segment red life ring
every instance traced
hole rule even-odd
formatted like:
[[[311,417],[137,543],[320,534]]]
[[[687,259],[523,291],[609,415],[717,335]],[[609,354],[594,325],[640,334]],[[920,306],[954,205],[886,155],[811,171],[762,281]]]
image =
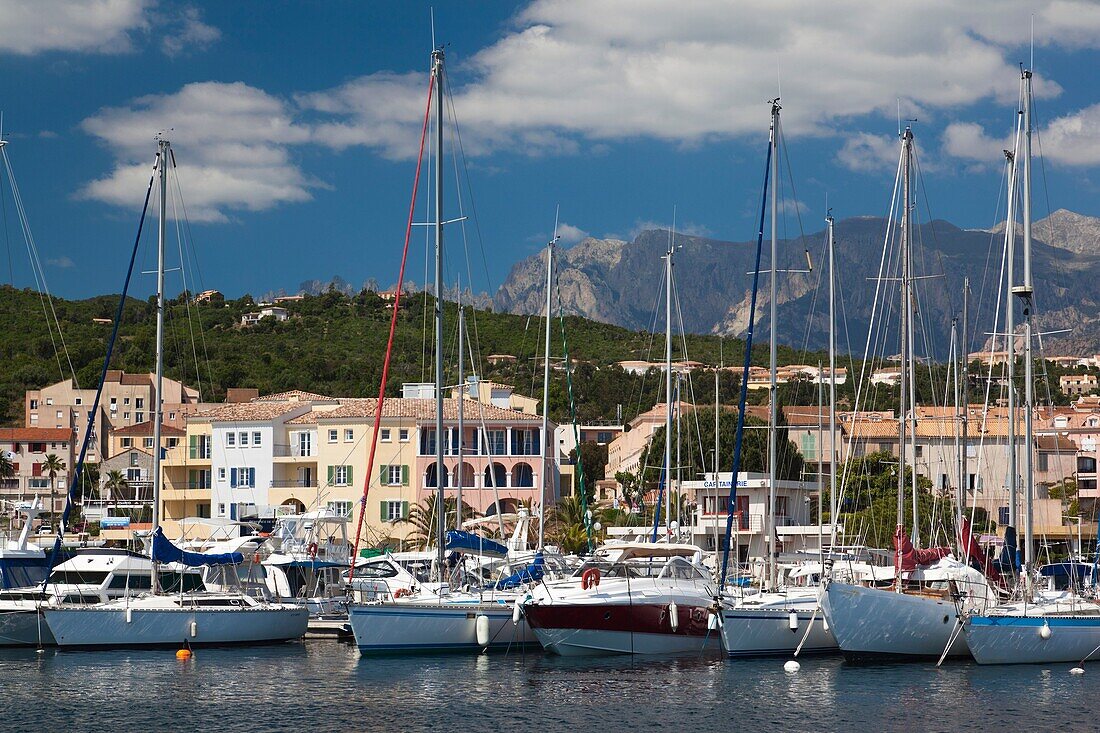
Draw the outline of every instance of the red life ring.
[[[316,559],[318,552],[318,544],[315,542],[311,542],[308,547],[307,551],[311,559]]]
[[[399,588],[393,595],[394,599],[405,597],[411,595],[411,590],[407,588]]]
[[[596,567],[590,567],[583,572],[581,577],[582,581],[581,584],[583,590],[588,590],[597,587],[600,583],[600,570]]]

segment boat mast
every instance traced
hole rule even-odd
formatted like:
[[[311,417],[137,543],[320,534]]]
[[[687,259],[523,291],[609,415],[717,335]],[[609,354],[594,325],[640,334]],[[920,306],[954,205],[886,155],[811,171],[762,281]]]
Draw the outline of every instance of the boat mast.
[[[910,244],[910,175],[912,136],[911,127],[907,126],[902,135],[903,157],[903,193],[901,255],[902,274],[900,292],[900,364],[899,383],[900,387],[899,406],[899,437],[897,489],[897,527],[904,530],[904,503],[907,425],[908,419],[908,399],[910,359],[909,343],[911,293],[909,248]],[[896,567],[898,574],[895,584],[895,590],[901,593],[900,572],[901,551],[897,552]],[[915,533],[917,518],[914,512],[913,520]]]
[[[1025,432],[1025,544],[1024,551],[1025,573],[1025,588],[1030,590],[1029,575],[1033,559],[1033,427],[1032,423],[1034,395],[1032,353],[1032,335],[1033,285],[1031,267],[1032,223],[1031,198],[1031,94],[1032,72],[1026,68],[1022,73],[1023,89],[1023,121],[1024,127],[1023,186],[1022,192],[1023,210],[1023,284],[1012,288],[1013,295],[1020,298],[1024,317],[1025,399],[1024,410]]]
[[[554,247],[558,237],[556,231],[554,236],[547,244],[547,266],[544,357],[544,378],[542,408],[541,443],[541,480],[538,543],[538,549],[543,550],[545,535],[545,513],[550,473],[548,455],[548,428],[550,361],[549,355],[551,340],[552,281],[553,273]],[[579,443],[576,447],[578,462],[580,458],[581,447]]]
[[[771,198],[770,285],[770,328],[769,361],[770,366],[769,387],[768,463],[769,491],[766,536],[768,587],[774,589],[777,581],[776,560],[776,516],[777,438],[777,269],[777,202],[779,114],[781,109],[778,98],[772,101],[770,136],[772,149]],[[733,475],[732,479],[735,483],[738,477]]]
[[[1017,440],[1015,373],[1015,320],[1014,303],[1012,297],[1005,297],[1005,355],[1006,375],[1008,387],[1007,394],[1008,422],[1006,483],[1009,495],[1009,527],[1018,528],[1017,497]],[[1006,217],[1006,282],[1009,289],[1014,283],[1015,237],[1016,164],[1015,152],[1006,150],[1005,154],[1009,164],[1008,200]]]
[[[669,235],[669,242],[666,254],[666,271],[665,276],[666,306],[665,373],[666,421],[664,467],[665,515],[665,534],[667,539],[670,526],[670,503],[671,497],[669,489],[671,484],[671,451],[673,412],[672,361],[672,276],[674,243],[674,236],[670,228]]]
[[[836,359],[835,308],[835,245],[834,220],[830,212],[826,219],[828,227],[829,342],[829,439],[828,443],[830,451],[829,461],[830,487],[830,542],[835,541],[837,506],[837,493],[835,463],[836,411]]]
[[[444,54],[441,48],[432,51],[432,75],[434,79],[436,122],[435,136],[433,143],[436,164],[435,169],[435,336],[436,460],[437,518],[437,556],[440,582],[444,581],[445,541],[445,511],[444,507],[446,472],[444,461],[443,431],[444,427],[443,396],[444,379],[443,374],[443,220],[442,216],[443,196],[443,129],[444,117],[443,94],[443,70]]]
[[[968,329],[969,307],[969,278],[965,277],[963,283],[963,297],[960,345],[961,367],[959,371],[960,393],[960,422],[959,471],[959,483],[958,498],[960,517],[965,501],[968,484],[968,430],[969,408],[969,333]]]
[[[458,433],[457,444],[458,463],[456,473],[456,515],[455,530],[462,531],[462,511],[463,503],[462,490],[464,462],[464,405],[466,394],[464,367],[465,321],[460,280],[458,294],[458,372],[457,429]]]
[[[168,140],[158,136],[158,169],[159,200],[156,313],[155,380],[153,398],[155,402],[153,414],[154,424],[153,485],[152,528],[154,534],[160,525],[160,499],[162,486],[161,467],[161,426],[163,418],[162,384],[163,378],[164,300],[164,262],[166,239],[166,214],[167,168],[170,145]],[[157,564],[154,560],[151,571],[151,588],[153,593],[158,592],[158,571]]]

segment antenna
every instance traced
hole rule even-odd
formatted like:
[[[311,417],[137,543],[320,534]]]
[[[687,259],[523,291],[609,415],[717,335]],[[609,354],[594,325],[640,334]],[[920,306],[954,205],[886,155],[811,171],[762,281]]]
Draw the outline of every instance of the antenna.
[[[555,217],[555,221],[553,235],[553,241],[555,242],[559,239],[558,232],[559,223],[560,207],[560,202],[556,206]]]
[[[436,39],[434,19],[434,6],[430,6],[430,18],[431,34],[432,50],[438,50],[436,43]]]
[[[1034,72],[1034,57],[1035,35],[1035,16],[1033,12],[1031,16],[1030,41],[1030,70]]]
[[[897,97],[897,118],[898,136],[900,137],[902,132],[901,127],[901,122],[900,101],[900,97]]]
[[[781,59],[777,57],[777,98],[782,98],[781,85]]]

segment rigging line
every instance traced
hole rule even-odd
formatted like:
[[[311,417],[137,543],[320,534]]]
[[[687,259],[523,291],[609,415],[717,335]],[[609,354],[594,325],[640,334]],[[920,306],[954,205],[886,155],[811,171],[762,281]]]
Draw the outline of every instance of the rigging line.
[[[151,174],[123,288],[120,295],[114,322],[104,358],[95,398],[87,419],[87,426],[77,462],[66,497],[65,505],[51,552],[49,567],[56,566],[64,535],[81,481],[85,461],[99,411],[99,406],[111,358],[120,328],[127,296],[133,273],[141,237],[156,174],[156,165],[161,162],[158,151],[154,164],[154,170]],[[48,576],[42,580],[43,592],[47,586]]]
[[[199,287],[205,290],[205,283],[195,245],[186,203],[178,177],[178,170],[176,175],[172,177],[175,186],[183,216],[183,225],[188,246],[183,251],[190,254],[190,260],[193,264],[193,271],[198,277]],[[213,392],[213,371],[200,313],[199,320],[199,334],[208,378],[208,382]],[[201,385],[200,387],[199,402],[202,402]],[[173,151],[172,158],[174,167],[174,155]],[[195,368],[198,372],[198,364]]]
[[[424,148],[427,137],[435,75],[433,74],[429,81],[425,113],[405,233],[402,257],[395,291],[386,351],[383,363],[375,414],[373,432],[364,479],[359,518],[350,562],[349,575],[353,574],[354,566],[365,517],[367,498],[373,471],[389,371],[398,318],[399,308],[415,212],[416,201],[424,156]],[[437,483],[442,482],[442,477],[436,476]],[[443,385],[437,385],[435,389],[441,389]],[[436,440],[442,440],[442,436],[436,436]]]
[[[2,209],[2,224],[3,226],[9,272],[9,282],[14,288],[14,276],[13,263],[11,251],[11,242],[6,201],[6,197],[2,193],[3,177],[0,175],[0,209]]]
[[[53,333],[54,326],[74,384],[79,390],[79,384],[57,315],[52,295],[50,294],[45,272],[42,266],[37,247],[29,222],[15,175],[5,146],[0,146],[0,152],[8,175],[11,192],[28,251],[29,257],[39,291],[39,299],[42,306],[61,379],[65,379],[64,370]]]
[[[574,435],[574,441],[577,446],[578,461],[576,465],[581,493],[581,506],[584,519],[587,541],[587,547],[590,554],[593,550],[593,531],[592,520],[588,513],[587,489],[583,467],[583,463],[580,459],[581,443],[576,413],[576,406],[574,398],[572,376],[572,368],[567,341],[564,310],[560,290],[560,280],[556,277],[555,282],[558,298],[559,317],[564,359],[563,366],[565,373],[570,414]]]
[[[202,380],[196,345],[193,318],[191,310],[191,302],[194,295],[188,287],[187,262],[184,252],[184,240],[180,221],[179,210],[182,206],[182,195],[178,198],[179,208],[175,195],[172,200],[180,262],[180,269],[183,288],[184,302],[193,361],[194,361],[197,387],[198,391],[198,401],[202,403]],[[179,189],[178,175],[173,152],[171,156],[173,164],[171,168],[176,185]],[[182,367],[182,358],[180,370],[181,376],[185,373]]]
[[[687,346],[686,332],[675,274],[673,272],[673,290],[680,335],[683,359],[686,363],[689,354]],[[702,460],[702,449],[701,430],[697,410],[692,410],[698,444],[698,449]],[[697,403],[695,396],[692,374],[689,370],[687,374],[688,388],[692,405],[696,407]],[[700,460],[703,466],[705,471],[705,461]],[[676,409],[680,410],[679,403]]]

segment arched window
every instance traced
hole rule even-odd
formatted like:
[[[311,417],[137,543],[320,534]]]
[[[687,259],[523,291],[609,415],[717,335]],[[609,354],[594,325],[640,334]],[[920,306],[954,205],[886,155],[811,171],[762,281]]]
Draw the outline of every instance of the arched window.
[[[484,472],[484,484],[485,488],[501,488],[507,486],[507,472],[504,466],[499,463],[493,463],[491,468],[487,466]]]
[[[513,467],[512,476],[512,487],[518,487],[529,488],[534,486],[533,471],[531,466],[526,463],[518,463]]]

